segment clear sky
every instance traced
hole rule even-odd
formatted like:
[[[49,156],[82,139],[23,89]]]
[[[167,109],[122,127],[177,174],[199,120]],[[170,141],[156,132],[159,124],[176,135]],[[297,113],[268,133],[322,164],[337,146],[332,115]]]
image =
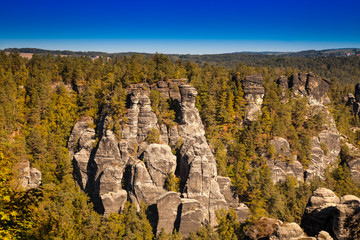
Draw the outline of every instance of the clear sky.
[[[47,49],[118,52],[130,51],[141,52],[186,53],[219,53],[245,51],[294,51],[312,49],[345,48],[345,47],[360,48],[360,0],[245,0],[232,1],[226,0],[208,1],[184,0],[180,1],[168,0],[149,1],[137,0],[100,0],[96,1],[86,0],[0,0],[1,11],[0,16],[0,49],[11,47],[33,47]]]

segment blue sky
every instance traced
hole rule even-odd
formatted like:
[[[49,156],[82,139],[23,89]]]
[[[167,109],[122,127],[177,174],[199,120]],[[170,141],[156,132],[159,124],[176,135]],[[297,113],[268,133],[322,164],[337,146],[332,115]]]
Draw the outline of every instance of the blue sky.
[[[0,49],[11,47],[34,47],[48,49],[118,52],[129,51],[146,52],[181,53],[218,53],[244,51],[294,51],[310,49],[319,49],[353,47],[360,48],[360,1],[339,0],[335,1],[331,0],[273,0],[205,1],[188,0],[178,1],[102,0],[104,1],[60,0],[1,0],[0,27]]]

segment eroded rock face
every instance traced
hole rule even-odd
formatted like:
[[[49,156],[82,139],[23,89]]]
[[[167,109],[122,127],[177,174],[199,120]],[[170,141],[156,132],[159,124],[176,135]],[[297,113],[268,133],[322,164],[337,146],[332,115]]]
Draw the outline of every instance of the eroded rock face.
[[[155,185],[159,187],[163,187],[165,183],[166,177],[168,173],[174,173],[176,168],[176,156],[172,154],[171,148],[167,145],[163,144],[150,144],[146,149],[143,154],[143,160],[144,160],[151,178]]]
[[[304,73],[299,73],[297,74],[293,74],[290,78],[288,84],[289,88],[291,88],[292,92],[297,95],[306,96],[309,98],[309,105],[322,105],[329,104],[330,100],[326,94],[329,88],[329,82],[326,80],[318,77],[311,73],[306,74]]]
[[[107,215],[112,212],[119,212],[123,208],[125,201],[132,201],[137,207],[143,201],[157,217],[149,220],[158,234],[163,228],[168,234],[174,230],[179,230],[183,236],[187,236],[190,232],[195,231],[203,224],[217,225],[215,210],[233,208],[238,212],[238,219],[244,222],[249,215],[249,210],[244,204],[240,204],[238,198],[232,191],[230,179],[217,176],[216,161],[206,140],[204,128],[198,111],[195,106],[197,92],[194,87],[184,84],[184,80],[179,79],[168,82],[159,82],[155,85],[141,84],[132,85],[128,90],[128,110],[126,115],[127,121],[121,123],[121,140],[111,129],[113,120],[104,113],[96,127],[92,127],[92,119],[86,118],[81,119],[75,125],[69,140],[69,151],[76,169],[74,175],[78,183],[90,196],[96,209],[101,213]],[[149,95],[151,90],[158,90],[164,98],[170,98],[176,112],[176,125],[171,127],[157,122],[157,117],[152,110]],[[173,173],[181,179],[180,193],[168,192],[165,188],[165,182],[169,173]],[[160,143],[149,143],[145,141],[151,129],[157,129],[161,132]],[[176,145],[180,148],[175,157],[170,146]]]
[[[304,169],[302,165],[291,152],[290,145],[286,139],[279,137],[275,137],[269,142],[274,148],[275,152],[275,156],[267,161],[272,174],[272,179],[274,183],[281,182],[286,182],[287,176],[291,176],[300,181],[304,181]]]
[[[304,231],[301,228],[297,223],[291,222],[293,223],[284,223],[277,227],[273,234],[274,235],[269,238],[272,240],[291,240],[300,239],[304,237],[305,237]]]
[[[242,85],[244,93],[244,97],[247,103],[245,109],[245,122],[249,122],[257,120],[261,113],[261,109],[263,101],[265,91],[263,85],[262,86],[263,80],[262,75],[258,74],[254,74],[252,75],[246,76],[244,80]]]
[[[359,226],[360,214],[360,200],[358,197],[351,195],[346,195],[339,199],[331,190],[324,188],[318,188],[310,198],[304,214],[302,218],[301,225],[305,231],[310,236],[317,236],[317,239],[336,239],[341,240],[358,239],[360,236]]]
[[[18,179],[19,183],[22,188],[27,189],[36,188],[40,186],[42,178],[41,172],[37,169],[33,167],[30,166],[30,162],[28,161],[22,161],[24,162],[20,162],[18,167],[19,169],[19,174]]]
[[[179,206],[181,205],[181,199],[178,193],[174,192],[166,192],[158,198],[157,202],[158,218],[159,218],[157,228],[157,234],[159,234],[162,230],[166,233],[172,233],[174,229],[175,228],[179,229],[179,223],[175,220],[179,220],[178,217]]]
[[[345,143],[349,150],[349,154],[346,159],[346,164],[348,165],[351,175],[352,180],[358,184],[360,185],[360,150],[353,145],[349,143]]]
[[[314,192],[310,198],[307,205],[303,217],[302,215],[301,226],[305,231],[308,235],[314,236],[318,234],[322,229],[332,234],[332,225],[331,225],[334,212],[336,207],[340,200],[335,194],[335,193],[328,189],[324,188],[317,188]]]
[[[360,213],[360,199],[355,196],[351,195],[346,195],[341,198],[341,199],[334,212],[333,228],[332,229],[337,239],[342,240],[348,239],[352,239],[354,236],[352,231],[354,230],[354,226],[352,226],[352,223],[356,214]]]
[[[323,126],[324,130],[320,132],[318,136],[312,136],[311,146],[310,161],[304,175],[306,181],[310,181],[316,177],[320,177],[320,179],[324,179],[324,174],[327,167],[333,168],[337,166],[337,161],[340,150],[340,135],[336,127],[335,122],[330,113],[326,105],[330,103],[327,93],[329,86],[329,82],[311,73],[298,73],[291,76],[286,83],[286,78],[283,76],[277,80],[277,82],[283,90],[283,94],[287,86],[295,96],[308,98],[309,116],[322,114],[324,121]],[[273,160],[270,164],[273,169],[273,175],[280,176],[275,178],[283,179],[286,172],[296,176],[296,178],[301,179],[300,174],[294,174],[293,170],[300,172],[300,163],[295,162],[295,166],[289,166]]]
[[[309,166],[305,174],[306,180],[310,180],[317,176],[324,180],[325,171],[327,167],[332,166],[333,167],[337,165],[338,156],[340,152],[340,135],[337,131],[331,130],[322,130],[317,138],[315,135],[312,139],[311,150],[311,157]]]

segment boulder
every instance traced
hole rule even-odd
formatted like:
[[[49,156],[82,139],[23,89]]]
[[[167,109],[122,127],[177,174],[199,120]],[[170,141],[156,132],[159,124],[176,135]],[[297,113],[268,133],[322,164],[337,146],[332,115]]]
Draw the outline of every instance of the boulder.
[[[333,239],[329,233],[325,231],[320,231],[320,232],[317,236],[317,240],[333,240]]]
[[[340,240],[352,239],[354,237],[353,232],[355,230],[360,231],[357,229],[352,224],[356,214],[360,213],[360,200],[358,197],[351,195],[345,195],[340,199],[340,203],[336,207],[334,213],[333,227],[332,229],[337,239]],[[357,225],[358,228],[358,222]]]
[[[277,160],[273,159],[267,161],[269,167],[271,171],[272,180],[275,185],[278,182],[285,182],[287,178],[287,176],[291,176],[297,180],[299,182],[304,180],[304,169],[302,165],[299,161],[295,160],[288,162],[289,161]]]
[[[301,226],[305,232],[311,236],[316,236],[322,229],[332,234],[332,227],[331,225],[334,212],[336,207],[340,200],[335,194],[335,193],[328,189],[324,188],[319,188],[314,191],[308,202],[303,217],[302,215]]]
[[[300,226],[296,223],[292,222],[293,223],[284,223],[278,226],[271,237],[269,238],[272,240],[297,240],[302,238],[306,236]]]

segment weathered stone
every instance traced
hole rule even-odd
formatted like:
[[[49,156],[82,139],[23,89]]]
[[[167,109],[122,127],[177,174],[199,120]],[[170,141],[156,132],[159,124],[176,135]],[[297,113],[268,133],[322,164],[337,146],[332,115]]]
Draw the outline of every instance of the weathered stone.
[[[173,155],[171,149],[168,145],[162,144],[150,144],[144,152],[143,155],[143,159],[146,165],[151,178],[155,185],[159,187],[163,187],[168,173],[174,173],[176,168],[176,156]]]
[[[246,76],[242,84],[244,92],[244,97],[247,103],[245,107],[245,122],[247,122],[256,121],[261,113],[261,108],[265,91],[263,86],[262,85],[263,80],[261,75],[259,74],[255,74],[247,76]]]
[[[151,87],[147,84],[141,84],[131,85],[128,89],[128,107],[126,117],[128,121],[120,122],[123,129],[120,141],[110,129],[113,120],[107,117],[105,113],[101,117],[96,129],[96,135],[94,129],[89,127],[93,119],[81,119],[75,126],[69,141],[69,151],[74,160],[74,174],[79,185],[88,193],[98,212],[107,215],[112,212],[120,212],[126,200],[133,202],[139,210],[141,201],[150,206],[147,213],[154,215],[149,220],[153,228],[159,233],[163,227],[166,233],[179,228],[183,236],[187,236],[190,232],[195,231],[203,224],[209,224],[213,226],[217,224],[215,213],[217,209],[228,209],[229,205],[233,206],[237,212],[239,221],[245,221],[249,215],[249,209],[243,204],[238,204],[238,198],[230,192],[232,187],[230,179],[226,179],[221,190],[217,180],[216,161],[204,135],[205,131],[198,111],[195,106],[196,89],[180,79],[167,82],[159,82]],[[176,111],[176,125],[171,127],[157,123],[157,118],[151,107],[149,96],[150,90],[157,90],[166,98],[170,97],[171,104]],[[180,191],[183,198],[179,198],[180,193],[169,193],[163,188],[167,174],[173,172],[181,179]],[[153,128],[160,130],[162,144],[148,144],[145,140],[149,132]],[[178,149],[177,156],[174,156],[169,145]],[[228,195],[226,200],[222,191]],[[95,135],[100,139],[95,142]]]
[[[238,207],[237,206],[235,210],[237,214],[237,221],[241,223],[242,223],[249,219],[249,218],[251,214],[250,210],[244,203],[240,203]]]
[[[324,130],[320,132],[319,137],[312,137],[311,156],[310,163],[308,168],[305,174],[306,180],[310,180],[317,176],[324,180],[325,169],[331,166],[336,166],[339,153],[340,153],[340,136],[338,132],[329,130]]]
[[[299,182],[304,180],[304,169],[301,163],[297,160],[289,161],[277,160],[273,159],[267,161],[269,167],[271,171],[272,179],[273,183],[275,184],[278,182],[285,182],[287,178],[287,176],[291,176],[297,180]]]
[[[147,205],[151,205],[156,203],[156,201],[160,195],[166,192],[162,187],[157,187],[153,181],[152,180],[149,173],[146,168],[145,164],[141,161],[138,161],[136,164],[132,165],[131,176],[131,184],[132,190],[138,202],[144,201]]]
[[[288,78],[286,76],[282,75],[281,77],[277,79],[276,83],[284,90],[289,88],[288,82]]]
[[[307,77],[306,88],[307,93],[309,97],[309,102],[311,106],[312,102],[314,105],[317,104],[321,104],[323,105],[331,103],[328,97],[327,94],[326,94],[329,88],[329,83],[327,80],[319,78],[314,75],[310,73],[309,73]]]
[[[200,228],[203,217],[202,214],[203,214],[200,203],[197,200],[193,199],[186,199],[182,198],[181,201],[181,217],[180,226],[179,230],[183,237],[187,237],[191,232],[195,232],[196,231]]]
[[[178,215],[179,205],[181,204],[181,200],[178,193],[172,192],[167,192],[163,194],[157,199],[157,203],[158,217],[159,218],[157,228],[157,236],[162,230],[166,233],[172,233],[175,227],[179,227],[180,226],[175,226]]]
[[[318,235],[317,236],[317,240],[333,240],[333,239],[328,232],[324,231],[320,231]]]
[[[42,178],[42,176],[41,172],[37,169],[33,167],[30,166],[30,162],[28,161],[23,161],[19,163],[18,168],[19,170],[18,181],[21,187],[25,189],[36,188],[40,186]]]
[[[273,156],[273,159],[269,159],[267,162],[272,174],[272,179],[274,183],[281,182],[285,182],[288,175],[293,177],[299,181],[304,181],[304,170],[302,164],[296,160],[296,156],[292,155],[290,145],[286,139],[279,137],[275,137],[269,142],[273,147],[275,151],[275,156]]]
[[[329,88],[329,82],[326,80],[318,77],[311,73],[307,74],[301,73],[297,73],[299,74],[294,74],[290,77],[289,82],[289,87],[295,95],[305,96],[309,98],[309,105],[320,105],[329,104],[330,100],[326,94]]]
[[[360,150],[353,145],[349,143],[345,143],[348,149],[349,149],[349,153],[346,159],[345,158],[346,163],[349,168],[351,175],[352,180],[358,184],[359,186],[360,184]]]
[[[328,189],[324,188],[319,188],[314,191],[308,202],[303,217],[302,215],[301,226],[308,235],[314,236],[318,234],[322,229],[332,234],[332,228],[331,224],[333,216],[333,214],[337,204],[341,201],[335,194],[335,193]]]
[[[232,186],[230,178],[227,177],[217,176],[216,180],[219,186],[221,192],[229,206],[230,207],[234,209],[236,209],[239,205],[239,200],[237,195],[235,192],[235,188]]]
[[[284,223],[278,226],[273,234],[274,235],[270,237],[270,240],[297,240],[301,238],[305,237],[304,231],[301,228],[297,223],[291,222],[293,223]]]
[[[354,215],[360,212],[360,200],[358,197],[351,195],[346,195],[341,198],[341,199],[334,212],[333,228],[332,229],[337,239],[341,240],[352,239],[353,235],[352,236],[352,231],[354,231],[353,226],[351,226],[352,219],[354,218]]]
[[[252,224],[245,233],[245,234],[249,239],[256,240],[266,238],[270,238],[278,227],[283,224],[280,220],[271,218],[267,218],[263,217],[252,223]]]

